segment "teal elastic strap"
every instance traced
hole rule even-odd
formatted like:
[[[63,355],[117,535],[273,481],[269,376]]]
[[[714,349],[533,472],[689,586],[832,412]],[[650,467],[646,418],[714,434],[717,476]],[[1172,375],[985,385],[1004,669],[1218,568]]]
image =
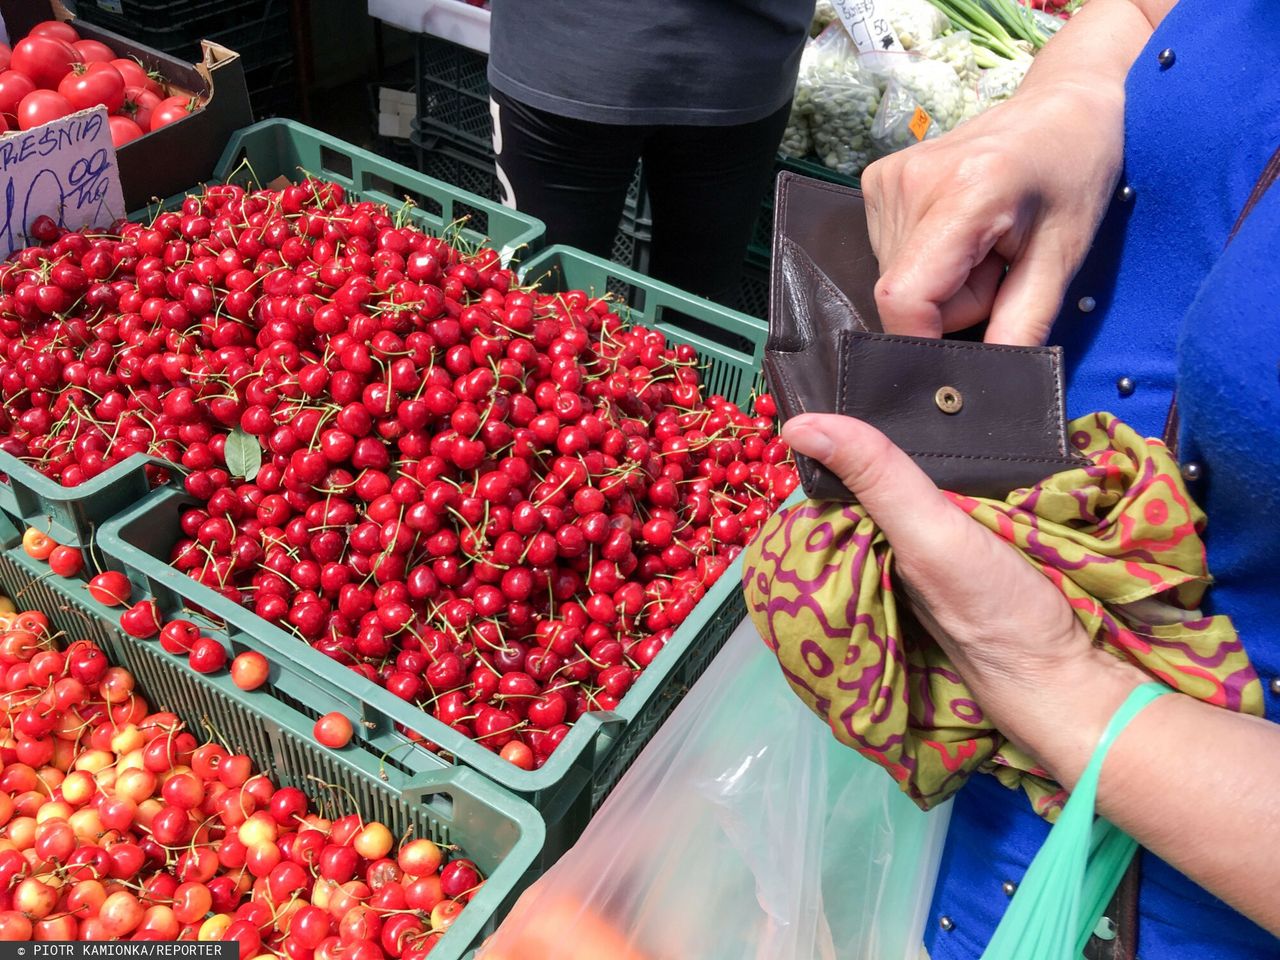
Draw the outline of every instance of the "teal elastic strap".
[[[1136,851],[1137,843],[1121,830],[1094,813],[1099,778],[1105,757],[1114,740],[1148,704],[1172,690],[1160,683],[1152,682],[1136,687],[1112,716],[1085,770],[1044,843],[1031,864],[981,960],[1078,960]]]

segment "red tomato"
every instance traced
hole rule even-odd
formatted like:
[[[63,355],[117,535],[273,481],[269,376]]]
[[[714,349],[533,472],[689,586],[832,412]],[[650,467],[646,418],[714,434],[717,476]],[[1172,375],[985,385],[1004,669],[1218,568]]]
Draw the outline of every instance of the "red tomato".
[[[154,131],[183,119],[194,111],[196,101],[192,98],[181,96],[174,96],[161,101],[153,110],[150,129]]]
[[[0,71],[9,69],[9,64],[11,57],[11,48],[6,44],[0,44]]]
[[[70,114],[75,111],[64,97],[52,90],[36,90],[23,98],[18,108],[18,121],[20,129],[27,130]]]
[[[6,70],[0,73],[0,113],[16,119],[18,105],[25,96],[36,89],[35,83],[26,75],[13,70]]]
[[[47,36],[57,38],[69,43],[74,43],[81,38],[77,31],[68,23],[55,20],[48,20],[37,24],[29,31],[29,36]]]
[[[125,80],[127,86],[143,87],[160,96],[164,96],[164,88],[159,82],[151,77],[138,61],[128,58],[117,58],[111,61],[112,65],[117,68]]]
[[[87,39],[77,41],[72,44],[80,56],[81,60],[86,63],[103,62],[109,63],[116,58],[116,54],[110,47],[96,40]]]
[[[100,104],[105,106],[109,114],[118,113],[125,102],[125,81],[117,69],[109,63],[98,62],[87,65],[78,65],[62,79],[57,91],[77,110],[87,109]]]
[[[124,116],[112,115],[109,119],[111,138],[116,149],[144,135],[144,131],[135,121]]]
[[[161,98],[153,92],[143,87],[127,86],[125,93],[125,101],[121,113],[131,118],[144,131],[150,130],[151,118],[154,110],[161,102]]]
[[[0,133],[8,132],[11,128],[8,121],[4,115],[0,113]]]
[[[79,62],[79,55],[69,42],[56,37],[35,35],[26,37],[14,46],[9,67],[29,76],[38,87],[51,90],[55,89],[74,64]]]

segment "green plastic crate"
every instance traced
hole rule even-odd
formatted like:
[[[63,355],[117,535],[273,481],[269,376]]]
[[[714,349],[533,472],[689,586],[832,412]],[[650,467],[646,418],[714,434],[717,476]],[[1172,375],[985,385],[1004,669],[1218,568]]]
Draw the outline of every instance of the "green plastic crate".
[[[267,686],[248,693],[236,687],[226,672],[211,677],[191,671],[184,658],[167,655],[156,642],[129,638],[116,627],[117,613],[90,599],[83,582],[50,576],[47,565],[32,559],[22,550],[17,526],[0,516],[0,589],[20,604],[46,611],[52,625],[71,639],[87,637],[101,645],[111,661],[130,670],[154,709],[169,709],[183,718],[198,737],[209,734],[235,751],[246,753],[280,785],[295,785],[332,811],[353,812],[385,823],[396,837],[408,832],[458,847],[481,867],[488,882],[466,908],[431,955],[457,960],[492,932],[530,880],[546,837],[543,822],[535,810],[466,768],[439,766],[411,776],[354,745],[334,751],[314,742],[311,719],[275,695],[275,667]]]
[[[491,240],[506,261],[541,247],[544,227],[539,221],[385,159],[294,121],[273,119],[242,129],[231,138],[213,174],[215,182],[252,176],[265,185],[280,176],[296,177],[300,169],[339,183],[348,190],[396,209],[408,195],[417,206],[413,214],[417,226],[438,235],[453,221],[466,218],[468,225],[461,230],[462,238],[473,245]],[[8,477],[8,484],[0,482],[0,509],[22,522],[44,529],[59,543],[82,546],[91,541],[94,530],[125,506],[137,502],[148,490],[144,468],[149,464],[170,465],[142,455],[131,457],[78,487],[65,487],[17,459],[0,451],[0,473]],[[167,207],[181,202],[181,196],[165,201]],[[144,217],[155,211],[139,211],[135,216]]]
[[[58,543],[84,547],[91,541],[96,529],[106,519],[145,496],[150,487],[146,470],[151,464],[173,470],[173,465],[159,459],[140,454],[133,455],[78,486],[66,487],[10,454],[0,451],[0,472],[8,481],[0,483],[0,510],[19,522],[35,526],[45,531]]]
[[[622,700],[616,711],[591,713],[579,719],[542,769],[525,772],[276,626],[171,567],[166,560],[180,535],[179,514],[196,501],[178,489],[162,487],[103,526],[96,545],[110,566],[126,572],[137,588],[134,595],[154,597],[165,617],[186,616],[236,651],[258,650],[271,661],[272,694],[311,719],[336,709],[354,720],[356,738],[364,749],[378,756],[381,770],[398,770],[409,778],[436,773],[448,764],[445,759],[415,744],[404,731],[411,731],[435,743],[457,763],[471,768],[535,806],[546,822],[547,840],[539,866],[547,867],[574,842],[593,813],[685,692],[703,671],[746,612],[740,586],[741,560],[732,563]]]
[[[453,222],[466,219],[460,235],[471,244],[491,243],[506,262],[540,248],[545,229],[541,221],[505,207],[493,201],[432,178],[295,121],[277,118],[256,123],[234,134],[214,170],[213,180],[222,182],[250,177],[264,186],[280,176],[296,178],[301,171],[338,183],[361,198],[386,204],[396,210],[408,198],[414,202],[413,220],[417,227],[438,235]]]
[[[740,585],[741,561],[730,566],[614,710],[581,717],[541,770],[523,771],[283,630],[169,566],[168,559],[179,536],[180,511],[195,502],[179,489],[159,489],[103,526],[96,544],[111,565],[128,573],[137,586],[155,598],[167,615],[202,610],[235,648],[260,649],[272,662],[277,693],[310,717],[338,709],[357,721],[357,733],[366,747],[410,775],[439,767],[443,759],[411,743],[404,728],[435,742],[458,763],[472,768],[535,806],[546,821],[548,837],[543,864],[548,865],[576,839],[590,817],[691,684],[698,678],[745,613]],[[766,326],[760,321],[570,249],[553,247],[524,265],[524,278],[544,277],[549,288],[603,291],[615,280],[635,288],[640,304],[628,313],[631,320],[661,330],[671,342],[692,344],[708,366],[704,383],[737,402],[745,403],[758,383]]]

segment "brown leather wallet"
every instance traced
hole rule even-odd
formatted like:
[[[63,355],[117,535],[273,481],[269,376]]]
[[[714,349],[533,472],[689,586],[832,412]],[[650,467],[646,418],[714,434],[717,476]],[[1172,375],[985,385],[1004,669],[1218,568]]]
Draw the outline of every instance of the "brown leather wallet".
[[[839,413],[870,422],[906,451],[941,488],[970,495],[1001,498],[1014,490],[1086,462],[1072,450],[1066,434],[1060,348],[1016,347],[955,340],[908,337],[883,333],[875,306],[874,288],[879,272],[867,230],[863,199],[860,191],[783,172],[777,183],[769,327],[764,370],[784,419],[806,412]],[[810,498],[847,501],[853,497],[843,483],[820,463],[797,456],[802,487]]]

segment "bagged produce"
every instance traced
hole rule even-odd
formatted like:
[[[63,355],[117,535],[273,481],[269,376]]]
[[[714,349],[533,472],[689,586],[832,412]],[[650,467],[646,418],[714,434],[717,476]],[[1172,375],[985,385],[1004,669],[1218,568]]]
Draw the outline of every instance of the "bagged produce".
[[[869,74],[884,84],[884,92],[871,128],[871,140],[878,155],[885,155],[948,131],[972,114],[976,97],[968,97],[953,68],[947,63],[927,59],[917,54],[877,53],[860,55],[859,62]]]
[[[1033,63],[1031,56],[1022,56],[1012,60],[1005,61],[994,67],[982,71],[978,86],[978,97],[984,107],[1010,98],[1017,90]]]
[[[807,156],[813,152],[813,141],[808,118],[805,113],[799,93],[799,82],[796,94],[793,98],[787,124],[779,148],[779,153],[784,156],[798,158]],[[800,74],[804,73],[813,59],[813,42],[807,42],[801,59]]]
[[[950,29],[950,22],[943,12],[927,0],[889,0],[885,11],[891,26],[905,50],[911,50],[940,37]]]
[[[912,91],[896,80],[891,80],[881,100],[872,128],[872,141],[880,155],[887,155],[921,141],[935,138],[943,132],[941,127],[923,107]]]
[[[830,0],[817,0],[809,34],[814,37],[818,36],[829,24],[838,19],[838,15]]]
[[[792,106],[779,148],[779,153],[785,157],[799,158],[807,156],[813,152],[813,140],[807,117],[801,111],[793,101]]]
[[[480,949],[477,960],[526,960],[533,957],[584,960],[916,960],[950,812],[921,813],[872,765],[838,743],[789,691],[774,658],[750,624],[743,624],[620,782],[573,849],[524,895],[494,936]]]
[[[798,80],[794,106],[808,120],[813,142],[813,151],[825,166],[846,175],[855,176],[874,158],[871,130],[879,103],[880,91],[874,79],[861,68],[854,44],[839,23],[832,23],[810,46],[811,55]]]
[[[975,51],[969,31],[958,31],[934,39],[920,45],[916,51],[927,60],[949,64],[955,72],[960,83],[967,87],[975,87],[980,77],[980,71],[977,64]]]

